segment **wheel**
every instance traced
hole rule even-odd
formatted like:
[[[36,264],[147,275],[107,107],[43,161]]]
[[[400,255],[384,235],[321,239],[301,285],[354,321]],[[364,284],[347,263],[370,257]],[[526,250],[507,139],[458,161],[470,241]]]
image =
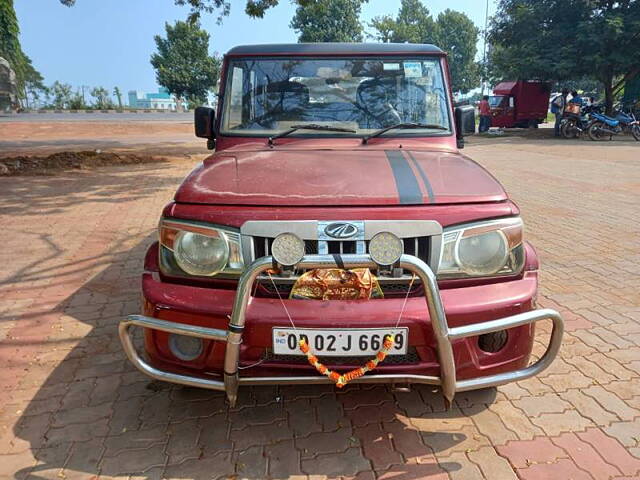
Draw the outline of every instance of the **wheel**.
[[[594,122],[589,126],[588,131],[589,138],[593,141],[601,141],[606,139],[607,134],[601,130],[604,128],[604,123],[598,121]]]
[[[538,121],[534,119],[530,119],[528,124],[528,128],[532,128],[537,129],[538,127]]]
[[[577,137],[578,131],[576,125],[575,120],[567,120],[561,124],[560,131],[563,137],[568,139]]]
[[[631,131],[633,137],[636,141],[640,141],[640,125],[636,125],[633,125]]]

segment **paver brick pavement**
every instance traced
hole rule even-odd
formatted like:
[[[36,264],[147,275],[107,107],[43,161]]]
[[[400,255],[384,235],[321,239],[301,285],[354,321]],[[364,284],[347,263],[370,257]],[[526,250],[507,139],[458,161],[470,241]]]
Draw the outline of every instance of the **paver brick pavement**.
[[[460,394],[449,412],[432,387],[416,386],[408,393],[381,386],[350,387],[341,392],[326,386],[243,388],[237,407],[230,411],[219,393],[152,382],[125,361],[115,327],[121,316],[139,311],[138,284],[143,254],[154,237],[159,212],[194,162],[190,160],[36,177],[0,178],[0,226],[4,232],[0,261],[0,360],[0,479],[196,478],[353,479],[578,479],[639,478],[640,472],[640,277],[638,189],[640,178],[636,146],[620,142],[600,144],[513,139],[473,140],[467,152],[495,173],[520,206],[529,238],[538,250],[542,263],[539,305],[561,310],[567,320],[567,332],[558,363],[538,377],[496,389]],[[541,325],[535,353],[541,352],[550,327]]]

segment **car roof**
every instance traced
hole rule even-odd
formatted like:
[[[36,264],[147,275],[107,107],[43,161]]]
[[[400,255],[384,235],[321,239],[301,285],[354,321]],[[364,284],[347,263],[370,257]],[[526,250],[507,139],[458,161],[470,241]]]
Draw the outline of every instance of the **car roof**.
[[[411,54],[445,54],[440,48],[430,44],[368,43],[294,43],[290,44],[261,44],[236,46],[227,52],[227,56],[254,56],[287,55],[331,55],[364,54],[376,54],[385,55],[400,54],[404,55]]]

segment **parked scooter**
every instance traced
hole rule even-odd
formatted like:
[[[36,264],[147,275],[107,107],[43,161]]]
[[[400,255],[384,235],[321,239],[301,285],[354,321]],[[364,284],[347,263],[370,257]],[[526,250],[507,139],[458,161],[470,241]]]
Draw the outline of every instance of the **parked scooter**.
[[[591,117],[592,113],[601,113],[601,106],[593,104],[593,105],[585,106],[578,110],[567,109],[565,112],[565,117],[561,120],[560,131],[562,136],[567,139],[579,137],[588,130],[592,120]]]
[[[624,134],[631,134],[636,141],[640,141],[640,123],[633,113],[629,113],[619,112],[615,118],[610,117],[600,113],[592,113],[592,122],[588,128],[588,134],[590,139],[594,141],[604,140],[608,137],[610,141],[613,135]]]

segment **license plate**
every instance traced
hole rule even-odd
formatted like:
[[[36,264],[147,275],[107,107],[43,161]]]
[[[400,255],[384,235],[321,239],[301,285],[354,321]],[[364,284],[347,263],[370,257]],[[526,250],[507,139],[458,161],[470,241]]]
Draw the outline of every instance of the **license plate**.
[[[407,353],[408,327],[390,329],[307,329],[273,328],[272,332],[273,338],[273,353],[281,355],[304,355],[299,348],[299,342],[301,338],[305,338],[310,347],[313,354],[320,356],[364,356],[375,355],[382,347],[382,343],[385,335],[392,334],[394,338],[394,344],[388,355],[401,355]]]

